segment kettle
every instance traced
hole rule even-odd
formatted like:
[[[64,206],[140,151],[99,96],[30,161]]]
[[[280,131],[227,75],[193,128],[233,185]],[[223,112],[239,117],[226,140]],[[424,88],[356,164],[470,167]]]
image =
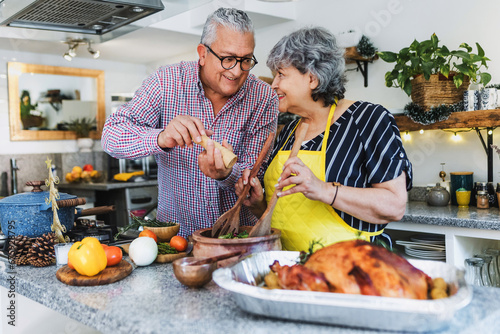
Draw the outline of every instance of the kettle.
[[[431,206],[447,206],[450,200],[450,194],[445,188],[440,186],[440,183],[436,183],[436,186],[430,189],[429,193],[427,195],[427,204]]]

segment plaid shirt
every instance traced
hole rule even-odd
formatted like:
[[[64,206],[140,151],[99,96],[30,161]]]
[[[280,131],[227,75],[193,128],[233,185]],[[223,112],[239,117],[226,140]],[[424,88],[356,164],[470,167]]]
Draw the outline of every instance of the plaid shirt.
[[[157,218],[161,221],[169,221],[181,223],[180,235],[187,236],[199,229],[211,227],[219,216],[231,208],[236,201],[237,197],[234,192],[234,185],[240,176],[243,169],[252,167],[268,134],[277,128],[278,101],[270,86],[250,74],[241,89],[229,99],[215,117],[211,102],[205,95],[199,76],[199,67],[196,60],[162,67],[144,81],[132,100],[121,107],[106,120],[102,137],[102,146],[107,153],[116,158],[137,159],[151,155],[155,156],[158,166],[158,181],[159,189]],[[157,145],[157,137],[172,119],[179,115],[189,115],[199,118],[206,128],[214,131],[212,139],[220,143],[225,138],[232,146],[239,160],[233,167],[232,173],[225,180],[219,181],[207,177],[200,171],[197,160],[203,148],[197,144],[192,148],[181,148],[163,149]],[[240,222],[244,225],[253,225],[256,219],[245,206],[241,211]],[[263,177],[263,168],[258,176]]]

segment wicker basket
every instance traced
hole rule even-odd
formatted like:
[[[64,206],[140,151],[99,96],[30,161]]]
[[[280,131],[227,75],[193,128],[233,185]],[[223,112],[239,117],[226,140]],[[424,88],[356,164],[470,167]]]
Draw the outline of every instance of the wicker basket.
[[[429,80],[425,80],[424,75],[419,75],[412,80],[412,87],[411,98],[413,102],[421,106],[427,111],[433,106],[438,106],[442,104],[454,104],[460,102],[463,98],[463,94],[469,85],[469,78],[467,77],[459,88],[456,87],[453,81],[453,74],[450,73],[449,78],[447,78],[440,74],[432,74]]]

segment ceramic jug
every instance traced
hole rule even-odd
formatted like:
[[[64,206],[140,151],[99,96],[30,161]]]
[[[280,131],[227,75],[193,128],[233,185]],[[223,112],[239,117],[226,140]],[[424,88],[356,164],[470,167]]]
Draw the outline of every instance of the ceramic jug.
[[[450,198],[450,194],[445,188],[440,186],[440,183],[436,183],[436,186],[431,189],[427,195],[427,201],[428,205],[433,206],[446,206],[449,202]]]

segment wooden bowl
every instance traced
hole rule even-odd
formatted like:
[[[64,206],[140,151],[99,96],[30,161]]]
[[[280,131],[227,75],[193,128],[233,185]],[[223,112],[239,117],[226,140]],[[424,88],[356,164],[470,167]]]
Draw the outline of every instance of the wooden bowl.
[[[203,258],[216,256],[241,250],[243,250],[244,254],[223,260],[217,262],[218,267],[223,267],[230,266],[251,253],[274,250],[282,250],[281,240],[280,242],[281,231],[272,227],[270,235],[259,237],[252,237],[236,239],[220,239],[211,237],[212,228],[206,228],[194,232],[192,236],[194,241],[193,254],[194,258]],[[240,226],[240,231],[250,231],[253,226]]]
[[[192,257],[185,257],[175,260],[173,263],[173,268],[175,277],[183,284],[189,287],[195,288],[199,288],[209,283],[212,279],[212,275],[213,271],[218,267],[216,262],[206,264],[198,265],[190,265],[190,262],[200,260]]]
[[[153,227],[143,226],[144,230],[150,230],[155,233],[158,239],[158,242],[169,242],[171,238],[177,234],[179,231],[180,227],[179,223],[174,226],[162,227]]]

